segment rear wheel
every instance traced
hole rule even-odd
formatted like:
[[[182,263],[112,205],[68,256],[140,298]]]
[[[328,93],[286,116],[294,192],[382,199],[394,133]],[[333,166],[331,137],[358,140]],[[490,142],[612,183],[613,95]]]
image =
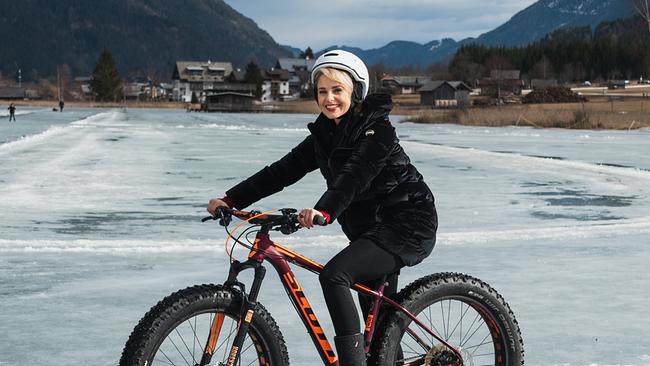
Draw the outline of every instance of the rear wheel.
[[[418,279],[402,290],[396,297],[397,301],[429,328],[461,352],[462,359],[412,321],[406,315],[391,308],[379,327],[377,337],[371,349],[368,365],[477,365],[521,366],[524,362],[523,355],[523,344],[519,327],[514,315],[503,298],[487,284],[475,278],[463,274],[451,273],[441,273]]]
[[[181,290],[169,296],[156,305],[146,314],[135,328],[125,346],[120,362],[120,366],[133,365],[182,365],[186,366],[199,365],[212,327],[215,323],[215,318],[219,319],[220,332],[210,361],[210,365],[226,365],[231,347],[236,334],[243,299],[239,292],[228,290],[216,285],[201,285]],[[263,306],[259,302],[240,352],[240,365],[280,366],[289,365],[286,346],[277,324]]]

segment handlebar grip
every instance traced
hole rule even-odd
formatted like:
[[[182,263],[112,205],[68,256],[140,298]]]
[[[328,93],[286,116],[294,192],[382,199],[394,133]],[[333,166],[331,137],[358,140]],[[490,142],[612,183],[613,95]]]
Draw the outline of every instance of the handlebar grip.
[[[325,217],[320,215],[316,215],[313,220],[314,225],[322,226],[326,226],[327,224]]]

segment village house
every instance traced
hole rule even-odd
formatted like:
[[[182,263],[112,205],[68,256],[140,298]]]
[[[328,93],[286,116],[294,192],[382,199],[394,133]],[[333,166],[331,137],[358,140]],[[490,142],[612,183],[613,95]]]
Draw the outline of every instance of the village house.
[[[214,84],[212,89],[206,90],[206,95],[202,107],[203,110],[210,112],[222,111],[235,112],[251,111],[254,105],[256,85],[240,82],[235,82],[236,79],[231,79],[232,82],[218,84]]]
[[[262,87],[262,95],[261,102],[282,101],[293,98],[290,93],[289,82],[291,78],[289,70],[272,68],[271,70],[265,70],[263,73],[264,81]]]
[[[251,111],[253,108],[255,97],[252,93],[244,93],[232,91],[225,91],[207,95],[203,107],[204,110],[208,112],[244,112]]]
[[[25,98],[25,90],[24,88],[14,87],[0,87],[0,99],[11,100],[20,100]]]
[[[217,84],[226,82],[226,81],[233,71],[232,63],[228,62],[211,62],[209,59],[207,62],[197,61],[177,61],[174,70],[172,78],[173,81],[172,100],[178,101],[191,102],[192,97],[193,92],[199,100],[204,100],[206,95],[206,91],[212,89]]]
[[[287,70],[290,76],[289,83],[289,94],[291,99],[298,99],[302,97],[309,97],[313,96],[311,90],[311,83],[310,76],[315,60],[302,58],[279,58],[274,69],[280,69]]]
[[[91,76],[78,76],[73,79],[73,90],[70,91],[73,96],[77,99],[88,99],[92,98],[92,93],[90,85],[91,81]]]
[[[380,81],[381,87],[392,94],[417,94],[421,87],[433,79],[429,76],[399,76],[385,75]]]
[[[498,98],[502,98],[517,95],[521,95],[525,85],[524,81],[520,77],[520,70],[491,70],[489,78],[479,80],[476,86],[481,89],[481,95]]]
[[[470,92],[472,91],[471,87],[460,81],[430,81],[419,89],[420,99],[420,104],[437,107],[467,107],[470,103]]]

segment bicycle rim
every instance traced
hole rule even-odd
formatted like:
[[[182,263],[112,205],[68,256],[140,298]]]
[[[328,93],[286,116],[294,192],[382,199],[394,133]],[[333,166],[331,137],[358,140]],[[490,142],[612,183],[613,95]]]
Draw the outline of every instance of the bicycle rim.
[[[209,365],[226,365],[238,327],[238,320],[226,313],[213,311],[204,311],[199,313],[195,313],[175,324],[162,340],[149,360],[148,365],[157,366],[161,365],[182,366],[192,366],[200,364],[213,320],[217,314],[225,315],[220,334]],[[252,324],[241,348],[238,365],[254,366],[252,365],[267,366],[269,362],[264,350],[269,348],[265,346]]]
[[[466,297],[460,296],[451,296],[441,298],[429,304],[416,315],[418,319],[448,343],[454,346],[462,354],[462,365],[469,366],[500,365],[507,365],[506,339],[499,326],[499,321],[495,319],[484,305]],[[430,334],[415,324],[412,321],[402,334],[400,345],[396,350],[395,360],[397,365],[460,365],[458,357]]]

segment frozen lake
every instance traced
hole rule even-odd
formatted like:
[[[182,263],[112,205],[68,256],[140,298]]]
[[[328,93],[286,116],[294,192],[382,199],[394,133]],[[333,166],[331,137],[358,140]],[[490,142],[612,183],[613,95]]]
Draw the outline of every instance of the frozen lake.
[[[62,114],[42,109],[19,108],[16,124],[0,121],[0,365],[115,365],[132,328],[150,307],[171,292],[197,283],[218,283],[225,280],[228,262],[224,250],[224,231],[214,223],[201,223],[208,198],[221,196],[226,189],[281,156],[305,137],[312,115],[256,114],[198,114],[175,110],[127,110],[66,109]],[[428,273],[444,271],[464,272],[487,281],[504,296],[517,316],[524,338],[527,365],[650,365],[650,271],[650,131],[579,131],[402,124],[395,123],[404,147],[435,193],[440,220],[439,241],[432,255],[418,266],[402,271],[401,286]],[[287,341],[292,365],[314,365],[320,362],[308,337],[275,275],[269,272],[260,299],[278,322]],[[275,239],[323,263],[347,242],[336,224]],[[325,187],[317,171],[286,190],[255,205],[259,209],[312,206]],[[295,271],[330,339],[333,335],[318,283],[312,274]]]

